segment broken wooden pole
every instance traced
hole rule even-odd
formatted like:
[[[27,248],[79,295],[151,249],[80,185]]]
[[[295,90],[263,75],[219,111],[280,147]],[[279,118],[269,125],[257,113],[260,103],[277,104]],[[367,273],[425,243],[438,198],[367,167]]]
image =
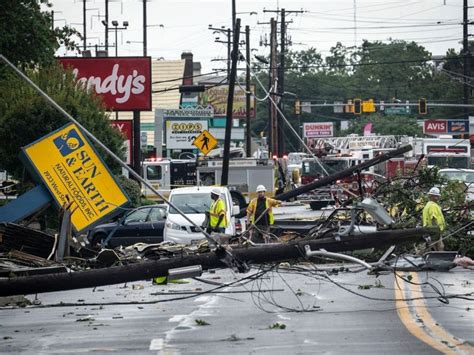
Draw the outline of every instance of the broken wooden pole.
[[[142,280],[160,276],[167,276],[169,269],[194,265],[201,265],[203,270],[228,267],[214,252],[196,255],[180,256],[168,259],[149,261],[123,266],[119,266],[101,269],[57,274],[28,276],[5,279],[0,279],[0,296],[9,296],[23,294],[30,294],[68,290],[108,285]],[[309,245],[312,250],[324,249],[333,252],[349,251],[374,247],[382,247],[395,244],[418,241],[422,236],[437,234],[438,228],[413,228],[415,229],[392,230],[386,230],[364,235],[344,237],[339,242],[333,236],[328,238],[294,242],[286,244],[269,244],[258,247],[241,247],[232,250],[232,255],[239,260],[254,264],[295,260],[305,258],[305,246]]]
[[[352,175],[358,171],[363,171],[363,170],[375,165],[401,155],[413,149],[411,145],[405,145],[405,146],[378,156],[374,158],[362,163],[352,167],[330,175],[308,184],[299,187],[295,189],[275,196],[276,199],[283,201],[285,201],[298,196],[302,194],[313,190],[330,184],[338,180],[346,177]]]

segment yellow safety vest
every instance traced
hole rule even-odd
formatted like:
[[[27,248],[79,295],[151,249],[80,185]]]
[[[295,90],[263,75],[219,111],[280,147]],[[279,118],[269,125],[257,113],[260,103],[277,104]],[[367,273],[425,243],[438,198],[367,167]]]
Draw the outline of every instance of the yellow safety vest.
[[[227,217],[226,212],[225,205],[224,201],[220,198],[212,202],[210,209],[210,226],[213,227],[217,227],[217,224],[219,220],[219,216],[223,214],[223,218],[221,222],[218,227],[221,227],[226,228],[227,226]]]
[[[274,218],[272,210],[272,207],[276,206],[280,204],[280,201],[274,199],[268,198],[266,198],[265,205],[265,209],[268,209],[268,220],[270,225],[274,224]],[[252,199],[247,208],[247,213],[249,217],[250,215],[250,220],[253,224],[255,220],[255,215],[256,211],[257,203],[258,198],[253,198],[255,199]]]
[[[441,208],[437,203],[433,201],[429,201],[424,208],[422,218],[423,226],[426,227],[433,226],[433,221],[434,219],[441,232],[446,229],[446,225],[444,217]]]

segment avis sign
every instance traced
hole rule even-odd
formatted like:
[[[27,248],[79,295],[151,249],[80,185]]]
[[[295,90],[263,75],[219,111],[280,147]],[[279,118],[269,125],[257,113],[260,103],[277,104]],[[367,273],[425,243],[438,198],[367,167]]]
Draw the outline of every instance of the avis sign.
[[[71,68],[78,84],[93,90],[102,97],[107,109],[117,111],[131,111],[135,110],[144,111],[152,110],[151,99],[151,57],[108,57],[106,58],[60,58],[59,61],[65,68]]]
[[[331,137],[333,136],[333,133],[334,127],[332,122],[316,122],[318,123],[312,122],[314,123],[304,123],[303,129],[304,135],[304,137],[308,138]]]
[[[71,208],[72,212],[71,221],[76,231],[80,233],[90,228],[101,221],[112,217],[121,212],[121,207],[127,205],[129,201],[127,196],[81,131],[75,124],[69,124],[60,129],[23,148],[24,156],[27,160],[27,165],[35,176],[39,177],[50,192],[59,206],[63,206],[69,202],[73,202]]]
[[[465,120],[424,120],[423,132],[426,134],[436,135],[447,134],[455,134],[453,135],[469,133],[469,122]]]

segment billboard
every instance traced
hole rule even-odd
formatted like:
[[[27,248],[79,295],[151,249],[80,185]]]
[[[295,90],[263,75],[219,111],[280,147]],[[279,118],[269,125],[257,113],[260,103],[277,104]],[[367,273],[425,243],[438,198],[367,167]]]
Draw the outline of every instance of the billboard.
[[[226,117],[227,111],[227,101],[229,89],[229,85],[218,85],[220,86],[209,87],[202,93],[200,95],[200,105],[205,106],[203,107],[209,106],[213,108],[215,117]],[[235,118],[246,119],[246,92],[244,88],[237,85],[236,84],[234,94],[233,109],[233,113],[232,117]],[[250,118],[256,118],[256,102],[255,95],[256,89],[255,85],[251,85],[250,91],[252,92],[250,103]]]
[[[113,120],[115,121],[110,121],[111,125],[117,129],[123,136],[125,140],[124,143],[126,150],[126,163],[130,165],[132,161],[133,133],[133,120]]]
[[[63,206],[69,202],[73,202],[71,221],[75,230],[80,233],[90,228],[94,225],[117,214],[122,211],[121,207],[127,205],[129,201],[127,196],[84,135],[76,125],[71,123],[27,146],[22,149],[27,165],[35,176],[39,177],[47,188],[59,206]]]
[[[447,124],[446,120],[424,120],[423,131],[423,133],[428,134],[446,134],[447,130]]]
[[[331,137],[333,136],[334,130],[334,126],[332,122],[315,122],[311,123],[304,123],[303,128],[304,137],[308,138]]]
[[[195,119],[193,120],[166,120],[166,149],[197,149],[193,144],[193,142],[203,131],[208,129],[208,120],[199,120]]]
[[[469,134],[469,120],[425,120],[423,126],[423,132],[426,134],[436,135],[445,134],[459,135],[462,134]]]
[[[64,57],[58,60],[65,68],[71,68],[77,80],[77,82],[93,90],[102,97],[107,109],[115,111],[131,111],[135,110],[144,111],[148,111],[152,109],[151,93],[151,57],[116,57],[72,58]]]

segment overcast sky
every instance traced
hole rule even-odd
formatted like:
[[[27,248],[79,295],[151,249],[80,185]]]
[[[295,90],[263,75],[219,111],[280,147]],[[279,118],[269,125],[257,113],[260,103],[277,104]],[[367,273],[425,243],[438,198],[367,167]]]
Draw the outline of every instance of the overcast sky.
[[[263,55],[268,54],[268,47],[259,46],[260,39],[269,31],[269,24],[257,24],[263,22],[267,23],[274,14],[264,13],[264,9],[304,10],[304,14],[288,14],[286,18],[293,21],[288,27],[288,35],[293,43],[292,50],[299,50],[314,47],[325,56],[338,41],[347,46],[359,45],[363,39],[384,41],[390,38],[416,41],[434,54],[444,54],[448,48],[460,49],[462,37],[462,0],[332,0],[328,1],[308,0],[236,0],[237,11],[242,23],[242,28],[249,24],[251,31],[251,47],[259,50],[253,52]],[[194,60],[202,63],[204,72],[208,72],[215,68],[225,68],[225,63],[211,60],[227,57],[226,44],[213,42],[217,35],[208,29],[209,24],[218,27],[231,25],[231,0],[149,0],[147,4],[148,12],[148,54],[154,58],[179,59],[183,50],[190,50],[194,55]],[[142,23],[143,9],[142,0],[109,0],[109,23],[113,20],[129,22],[128,30],[118,32],[118,54],[124,56],[143,55]],[[87,43],[92,44],[104,44],[104,27],[101,22],[105,13],[105,0],[88,0],[86,4],[87,8]],[[77,28],[82,34],[82,0],[49,0],[53,5],[56,27],[66,23]],[[109,33],[110,56],[115,54],[115,33]],[[77,55],[60,49],[57,55]],[[251,16],[248,12],[258,12]],[[225,40],[225,36],[221,35],[220,39]]]

